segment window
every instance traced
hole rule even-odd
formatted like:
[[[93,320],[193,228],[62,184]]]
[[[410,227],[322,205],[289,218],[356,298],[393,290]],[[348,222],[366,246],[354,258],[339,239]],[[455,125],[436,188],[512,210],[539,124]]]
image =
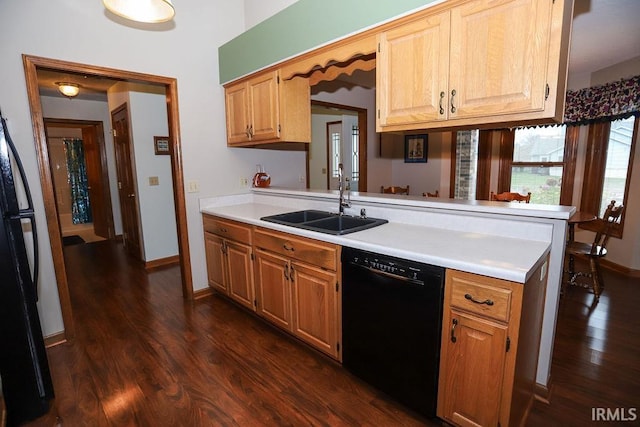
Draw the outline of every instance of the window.
[[[638,118],[633,116],[628,118],[609,122],[590,124],[586,157],[583,191],[580,210],[596,214],[600,218],[606,207],[612,200],[616,200],[616,205],[623,205],[628,198],[628,194],[634,154],[635,144],[638,134]],[[614,236],[621,237],[624,223],[624,212],[620,224],[614,231]],[[584,228],[590,228],[585,223]]]
[[[340,157],[341,149],[341,134],[338,132],[333,132],[330,134],[331,148],[332,170],[332,176],[337,179],[339,175],[338,169],[339,171],[339,165],[341,162],[341,155]]]
[[[543,127],[521,128],[514,131],[502,131],[498,192],[508,191],[523,194],[531,193],[531,203],[556,205],[567,205],[571,204],[578,132],[577,128],[568,128],[564,125]]]
[[[352,181],[359,181],[359,128],[357,125],[353,125],[351,134],[352,142],[351,146],[352,148]]]

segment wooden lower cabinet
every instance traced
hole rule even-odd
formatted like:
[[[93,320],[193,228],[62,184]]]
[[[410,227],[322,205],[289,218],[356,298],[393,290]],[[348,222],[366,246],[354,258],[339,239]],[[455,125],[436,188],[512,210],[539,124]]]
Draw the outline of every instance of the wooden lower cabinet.
[[[214,289],[228,296],[237,302],[250,309],[255,311],[254,278],[251,239],[251,226],[233,221],[225,220],[205,215],[203,219],[205,232],[205,251],[207,262],[207,270],[209,285]]]
[[[293,333],[298,337],[318,349],[334,357],[338,357],[337,346],[338,320],[337,306],[338,282],[336,273],[319,268],[294,262],[290,266],[290,277],[292,285],[292,309]]]
[[[525,284],[516,283],[448,269],[446,275],[437,416],[450,423],[461,426],[515,426],[524,425],[533,401],[547,277],[541,274],[544,270],[540,266]]]
[[[339,359],[339,344],[340,318],[338,310],[340,298],[339,282],[339,246],[265,229],[257,228],[255,234],[254,243],[256,247],[256,277],[257,313],[312,346],[334,358]]]
[[[292,331],[291,320],[291,287],[288,274],[288,270],[289,262],[287,258],[258,249],[256,251],[256,281],[257,313],[274,324],[288,331]]]

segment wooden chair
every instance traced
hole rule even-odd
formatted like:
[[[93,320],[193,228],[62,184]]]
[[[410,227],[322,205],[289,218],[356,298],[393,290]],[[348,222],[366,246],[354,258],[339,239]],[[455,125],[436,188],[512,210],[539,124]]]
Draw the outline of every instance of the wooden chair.
[[[490,196],[490,201],[499,201],[510,202],[514,201],[523,202],[523,201],[528,204],[530,202],[531,194],[529,191],[526,196],[519,193],[511,192],[505,192],[497,194],[491,191]]]
[[[592,289],[597,303],[604,288],[604,284],[601,273],[599,260],[607,255],[607,251],[606,246],[613,230],[614,225],[618,223],[624,210],[624,204],[616,207],[613,199],[606,209],[602,219],[597,219],[595,239],[592,243],[585,243],[576,241],[568,242],[565,253],[565,257],[568,257],[568,269],[566,272],[568,275],[567,285],[579,286]],[[585,257],[589,260],[590,272],[577,272],[575,269],[575,257]],[[578,283],[576,279],[581,276],[588,277],[591,279],[591,283],[585,284]]]
[[[439,197],[439,190],[437,190],[433,193],[428,192],[424,193],[423,192],[423,197]]]
[[[381,186],[381,193],[394,194],[403,194],[408,195],[409,193],[409,185],[405,186],[407,187],[394,186],[388,187]]]

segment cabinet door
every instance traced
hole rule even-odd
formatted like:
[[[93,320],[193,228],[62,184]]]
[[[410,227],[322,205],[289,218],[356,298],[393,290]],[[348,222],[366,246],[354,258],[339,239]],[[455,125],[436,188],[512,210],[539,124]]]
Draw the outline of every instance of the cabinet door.
[[[249,112],[249,129],[252,141],[257,141],[276,138],[279,136],[278,126],[279,122],[278,76],[276,72],[270,72],[249,80],[248,85],[250,107]]]
[[[289,274],[289,264],[288,259],[258,249],[256,252],[256,274],[257,310],[258,314],[277,325],[287,330],[291,330],[291,300]]]
[[[226,277],[226,258],[224,252],[224,240],[218,236],[209,233],[205,233],[205,250],[207,266],[208,281],[210,286],[219,291],[227,294]]]
[[[227,134],[227,140],[229,144],[244,142],[249,141],[249,95],[247,83],[243,82],[225,89],[226,122]]]
[[[544,110],[547,81],[547,64],[549,49],[551,14],[552,2],[535,0],[476,0],[451,9],[451,39],[449,93],[449,118],[463,118],[537,111]]]
[[[446,119],[447,115],[447,85],[449,61],[449,12],[445,12],[386,31],[379,36],[379,50],[376,67],[377,86],[378,123],[379,127],[432,121]]]
[[[229,296],[250,309],[255,310],[254,300],[253,277],[253,264],[251,260],[251,247],[237,242],[226,241],[226,253],[228,265],[228,288]]]
[[[465,426],[498,426],[507,341],[507,326],[496,323],[450,309],[443,325],[443,331],[439,387],[438,415],[458,425]]]
[[[338,292],[336,288],[337,280],[336,273],[323,270],[319,268],[297,263],[292,263],[289,275],[292,281],[292,302],[293,331],[295,335],[320,350],[332,356],[337,358],[338,330],[337,301]]]

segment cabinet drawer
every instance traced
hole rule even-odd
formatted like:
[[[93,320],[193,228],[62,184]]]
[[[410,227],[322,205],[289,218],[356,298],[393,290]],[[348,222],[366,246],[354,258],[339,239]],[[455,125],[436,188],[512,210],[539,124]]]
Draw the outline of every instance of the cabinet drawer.
[[[244,224],[228,220],[224,220],[214,217],[206,215],[203,215],[203,221],[204,231],[226,238],[250,245],[251,245],[251,227]]]
[[[508,322],[511,309],[512,294],[512,290],[507,287],[500,287],[495,285],[498,281],[494,279],[487,278],[487,282],[479,281],[478,276],[472,275],[466,273],[449,271],[451,276],[449,281],[451,296],[451,306],[455,307],[493,319],[504,322]]]
[[[284,233],[257,228],[254,235],[254,245],[259,247],[285,256],[294,259],[302,261],[333,271],[337,271],[337,248],[335,245]]]

